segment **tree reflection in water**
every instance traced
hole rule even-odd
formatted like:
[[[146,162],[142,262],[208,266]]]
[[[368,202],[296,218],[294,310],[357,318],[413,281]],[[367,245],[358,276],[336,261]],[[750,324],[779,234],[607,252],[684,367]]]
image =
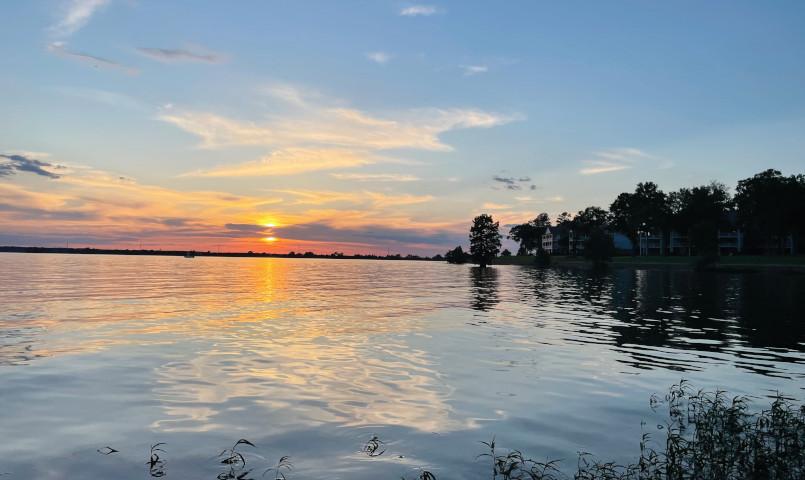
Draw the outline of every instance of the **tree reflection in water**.
[[[499,288],[498,270],[494,268],[486,268],[472,267],[469,269],[472,285],[472,309],[480,311],[488,311],[494,308],[500,301],[498,292]]]

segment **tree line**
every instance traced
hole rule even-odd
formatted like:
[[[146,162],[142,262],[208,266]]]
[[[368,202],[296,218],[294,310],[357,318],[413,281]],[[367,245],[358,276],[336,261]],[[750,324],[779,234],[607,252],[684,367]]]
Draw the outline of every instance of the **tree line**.
[[[596,206],[587,207],[573,216],[564,211],[556,220],[556,225],[583,235],[602,229],[624,234],[631,242],[636,254],[640,233],[667,236],[673,231],[687,238],[689,246],[700,255],[718,253],[718,231],[741,230],[745,237],[745,251],[752,253],[773,253],[802,252],[802,247],[798,241],[805,233],[805,174],[785,176],[778,170],[769,169],[739,181],[733,196],[725,185],[718,182],[692,187],[686,187],[666,193],[654,182],[639,182],[634,191],[619,194],[606,210]],[[548,214],[543,213],[527,223],[512,227],[509,237],[521,244],[519,254],[528,254],[541,248],[541,236],[551,224]]]
[[[740,230],[744,238],[742,251],[746,253],[803,253],[803,244],[799,241],[805,234],[805,174],[785,176],[779,170],[769,169],[737,182],[734,196],[726,185],[717,182],[665,192],[655,183],[650,181],[638,183],[634,191],[620,193],[610,205],[608,210],[598,206],[589,206],[573,215],[563,211],[553,223],[548,213],[541,213],[532,220],[511,227],[507,237],[519,243],[518,255],[543,255],[542,238],[549,226],[565,233],[561,238],[567,251],[568,232],[572,231],[576,237],[584,240],[584,253],[594,259],[599,256],[606,258],[614,249],[610,233],[617,232],[626,236],[631,242],[634,255],[638,252],[640,235],[655,235],[667,239],[671,232],[676,232],[687,239],[687,246],[699,256],[712,256],[718,253],[718,232]],[[499,225],[487,214],[474,218],[470,234],[470,252],[466,254],[460,246],[446,253],[445,259],[457,263],[471,260],[485,266],[499,253],[500,243]]]

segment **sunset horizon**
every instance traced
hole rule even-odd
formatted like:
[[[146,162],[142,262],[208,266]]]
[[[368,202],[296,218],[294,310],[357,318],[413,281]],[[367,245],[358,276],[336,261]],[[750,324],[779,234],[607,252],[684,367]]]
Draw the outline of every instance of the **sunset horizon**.
[[[696,6],[693,17],[683,7],[625,2],[620,6],[513,3],[475,8],[462,2],[419,4],[402,2],[282,4],[259,2],[191,8],[174,3],[75,0],[9,3],[5,15],[21,20],[8,29],[1,49],[10,72],[2,81],[4,112],[0,120],[0,245],[185,250],[433,255],[467,242],[466,226],[477,214],[490,213],[505,226],[526,222],[542,211],[554,217],[595,205],[607,208],[616,195],[643,181],[654,181],[667,191],[717,180],[733,188],[737,181],[770,167],[797,174],[805,141],[791,132],[805,130],[805,96],[796,86],[805,78],[805,67],[792,56],[804,38],[786,7],[717,3]]]

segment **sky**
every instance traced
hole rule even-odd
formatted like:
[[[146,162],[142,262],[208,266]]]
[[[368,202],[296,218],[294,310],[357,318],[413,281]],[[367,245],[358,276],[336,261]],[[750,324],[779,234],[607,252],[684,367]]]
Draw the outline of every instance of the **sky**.
[[[651,180],[667,191],[717,180],[734,187],[738,180],[771,167],[787,173],[805,173],[805,3],[798,1],[660,1],[648,0],[566,1],[312,1],[13,0],[1,2],[0,73],[0,245],[108,247],[280,252],[435,254],[466,242],[469,223],[479,213],[491,213],[504,231],[545,211],[553,216],[593,205],[607,207],[619,192],[633,190],[637,182]]]

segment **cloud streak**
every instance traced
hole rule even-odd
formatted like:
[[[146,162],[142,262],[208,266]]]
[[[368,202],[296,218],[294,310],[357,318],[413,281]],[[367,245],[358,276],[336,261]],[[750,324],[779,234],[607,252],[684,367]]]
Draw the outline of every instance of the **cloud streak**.
[[[138,47],[137,52],[151,59],[164,63],[175,63],[190,62],[216,64],[221,63],[226,59],[218,53],[202,50],[159,48]]]
[[[97,11],[109,3],[108,0],[71,0],[66,6],[64,10],[64,15],[60,21],[51,27],[51,31],[60,36],[69,36],[76,32],[85,26]]]
[[[108,69],[122,71],[128,74],[133,75],[138,73],[138,69],[127,66],[112,60],[82,52],[70,50],[65,42],[57,41],[49,44],[47,48],[49,52],[61,57],[89,64],[94,68],[103,69]]]
[[[521,184],[530,182],[531,178],[527,176],[519,177],[504,177],[499,175],[495,175],[492,179],[496,182],[502,184],[506,189],[515,191],[522,190],[523,186]],[[531,184],[530,187],[531,190],[536,190],[536,185]]]
[[[377,162],[374,158],[347,150],[327,149],[289,148],[273,152],[258,160],[232,165],[224,165],[205,170],[198,170],[181,175],[188,177],[238,177],[261,176],[284,176],[323,170],[333,170],[363,166]]]
[[[463,71],[465,76],[472,76],[488,72],[489,68],[485,65],[461,65],[460,67]]]
[[[615,172],[633,168],[641,160],[653,158],[653,157],[638,149],[634,148],[618,148],[596,152],[593,159],[584,162],[586,166],[579,170],[579,173],[583,175],[594,175]]]
[[[442,142],[438,135],[452,130],[476,128],[489,128],[506,124],[520,118],[516,116],[505,115],[473,109],[422,109],[400,112],[384,118],[373,116],[362,111],[348,108],[311,107],[304,110],[302,116],[286,115],[260,123],[234,119],[206,112],[178,111],[165,112],[158,118],[202,139],[202,148],[214,148],[238,146],[295,147],[310,145],[356,148],[370,150],[383,150],[407,148],[435,151],[453,151],[452,147]]]
[[[380,51],[370,52],[365,54],[366,58],[378,64],[382,65],[388,63],[392,57],[388,53]]]
[[[53,179],[57,179],[61,176],[48,170],[50,168],[60,168],[49,163],[18,154],[0,154],[0,177],[10,176],[18,172],[26,172]]]
[[[414,17],[417,16],[431,16],[438,13],[441,13],[441,9],[435,6],[431,5],[415,4],[417,5],[411,5],[403,8],[399,11],[399,15],[402,16]]]
[[[377,174],[355,173],[332,173],[331,177],[341,180],[351,180],[363,182],[411,182],[421,180],[417,177],[409,174]]]

